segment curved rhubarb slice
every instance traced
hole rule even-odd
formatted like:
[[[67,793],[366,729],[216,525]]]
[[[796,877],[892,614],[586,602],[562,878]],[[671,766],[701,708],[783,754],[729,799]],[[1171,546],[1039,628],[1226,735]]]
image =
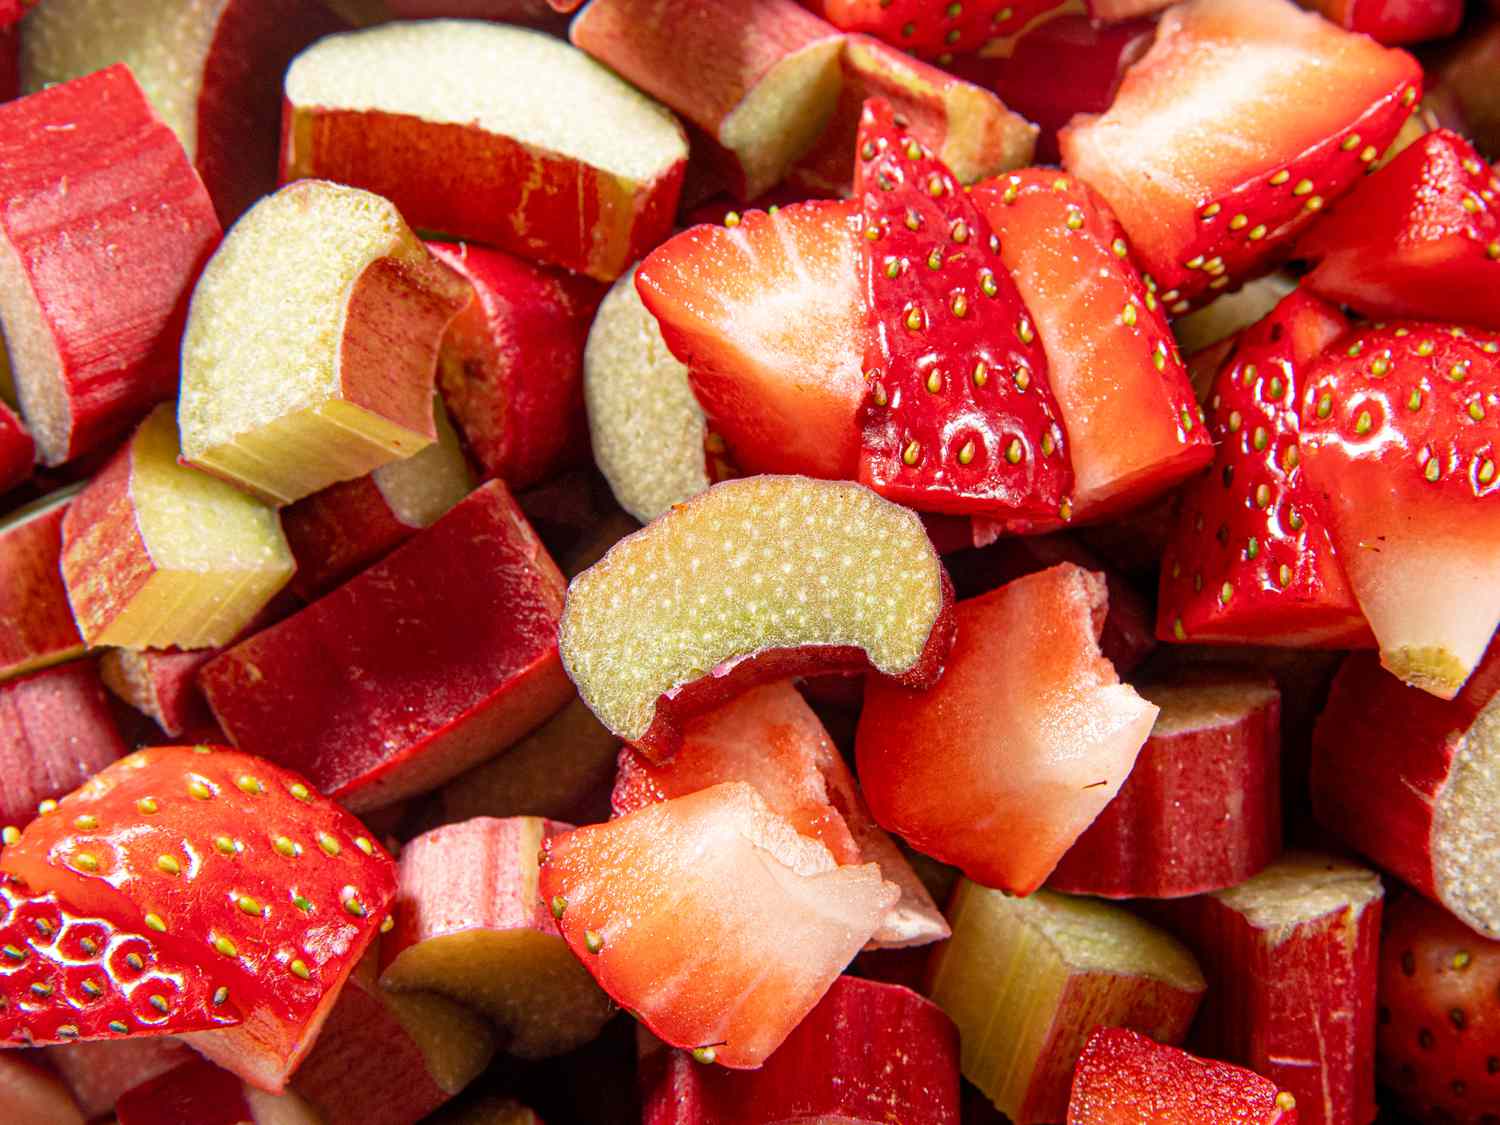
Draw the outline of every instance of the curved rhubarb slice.
[[[299,56],[285,74],[282,181],[316,176],[367,189],[391,200],[410,221],[425,230],[474,241],[611,282],[670,231],[688,155],[683,130],[671,113],[582,52],[541,32],[479,21],[430,20],[389,24],[324,38]]]
[[[619,771],[610,802],[615,816],[732,780],[752,784],[774,813],[786,818],[800,834],[823,843],[840,864],[877,863],[885,880],[901,888],[901,898],[887,913],[872,940],[872,946],[886,948],[922,945],[948,938],[950,929],[901,850],[872,819],[854,778],[819,719],[789,681],[754,688],[741,697],[689,721],[683,730],[683,745],[669,761],[658,765],[630,747],[619,753]]]
[[[1164,555],[1159,586],[1157,636],[1163,640],[1198,643],[1239,643],[1301,647],[1347,647],[1370,644],[1369,632],[1332,541],[1298,445],[1301,403],[1316,358],[1348,325],[1338,309],[1309,294],[1296,291],[1283,300],[1270,315],[1240,334],[1213,379],[1207,406],[1207,428],[1214,440],[1214,468],[1184,489],[1171,540]]]
[[[655,805],[605,824],[583,828],[549,841],[539,887],[569,945],[606,991],[669,1044],[695,1050],[699,1058],[739,1069],[759,1067],[798,1025],[873,933],[899,893],[872,864],[840,867],[824,845],[798,834],[789,822],[772,812],[750,785],[730,782]]]
[[[870,678],[857,735],[858,772],[877,822],[929,855],[959,867],[978,882],[1024,895],[1039,887],[1067,849],[1121,789],[1159,710],[1122,683],[1097,646],[1107,604],[1105,579],[1071,564],[1061,564],[956,605],[957,638],[939,683],[924,692]]]
[[[1461,328],[1443,324],[1408,322],[1357,329],[1340,339],[1308,374],[1301,406],[1301,460],[1354,593],[1380,646],[1382,664],[1403,680],[1443,698],[1453,698],[1482,656],[1500,620],[1500,587],[1489,578],[1500,539],[1500,339],[1470,336]]]
[[[1253,1071],[1227,1063],[1202,1059],[1128,1029],[1100,1027],[1089,1038],[1075,1071],[1068,1107],[1067,1125],[1135,1125],[1146,1120],[1157,1125],[1192,1125],[1232,1121],[1246,1125],[1298,1125],[1295,1096]]]
[[[1279,692],[1269,680],[1225,679],[1208,682],[1144,686],[1140,693],[1160,710],[1151,733],[1122,789],[1064,855],[1047,881],[1054,889],[1113,898],[1163,898],[1197,894],[1238,884],[1268,866],[1281,847]]]
[[[0,633],[0,682],[73,658],[84,651],[84,642],[74,621],[60,570],[63,522],[68,505],[80,490],[77,485],[53,494],[0,520],[0,619],[7,626]]]
[[[395,865],[350,814],[312,792],[298,776],[247,754],[207,748],[157,747],[137,752],[108,767],[32,824],[0,856],[0,869],[23,880],[34,894],[54,894],[67,908],[149,936],[167,956],[206,974],[215,1008],[244,1020],[246,1027],[197,1035],[190,1041],[198,1050],[260,1087],[278,1091],[313,1042],[346,977],[374,937],[395,893]]]
[[[842,975],[762,1068],[750,1072],[703,1065],[688,1052],[664,1047],[654,1039],[642,1048],[643,1125],[698,1125],[709,1120],[724,1125],[787,1125],[810,1120],[872,1125],[896,1121],[943,1125],[959,1125],[958,1033],[951,1020],[934,1004],[902,986]]]
[[[818,672],[875,670],[916,687],[930,685],[938,676],[952,636],[951,585],[916,515],[855,484],[763,475],[719,484],[615,545],[599,563],[574,579],[563,611],[559,641],[564,664],[586,703],[609,729],[654,757],[665,757],[680,743],[680,723],[759,682]]]
[[[178,416],[185,459],[281,505],[420,451],[436,438],[431,405],[435,359],[445,327],[470,297],[468,284],[433,259],[391,203],[370,193],[321,181],[297,182],[260,201],[238,222],[207,266],[194,293],[182,346],[182,377]],[[297,295],[299,315],[289,321],[280,302],[289,292]]]
[[[670,352],[656,320],[640,300],[634,268],[619,279],[602,302],[590,330],[584,356],[584,393],[594,458],[620,506],[644,523],[710,487],[705,448],[708,434],[704,413],[693,393],[688,368]]]
[[[1063,1121],[1073,1070],[1090,1032],[1098,1025],[1128,1027],[1170,1044],[1184,1038],[1206,988],[1193,954],[1173,938],[1121,908],[1109,904],[1042,891],[1021,899],[963,881],[958,886],[948,912],[955,936],[935,953],[929,969],[929,995],[956,1021],[961,1035],[963,1074],[1017,1125]]]
[[[548,906],[538,892],[538,859],[551,840],[572,826],[530,816],[502,820],[483,817],[434,829],[410,842],[402,852],[395,912],[396,927],[382,946],[381,986],[399,991],[439,993],[487,1015],[501,1032],[503,1047],[514,1055],[535,1059],[565,1053],[593,1039],[613,1013],[613,1006],[558,935]]]

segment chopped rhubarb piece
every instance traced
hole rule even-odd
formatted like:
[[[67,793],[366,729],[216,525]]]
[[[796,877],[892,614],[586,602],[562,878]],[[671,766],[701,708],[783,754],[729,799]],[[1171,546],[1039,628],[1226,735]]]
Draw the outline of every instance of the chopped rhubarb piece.
[[[1281,271],[1251,281],[1233,292],[1223,294],[1200,309],[1174,320],[1171,327],[1188,365],[1189,374],[1200,401],[1208,400],[1210,384],[1230,346],[1230,339],[1268,316],[1298,286],[1298,280],[1287,272]],[[1216,344],[1224,348],[1204,369],[1199,358],[1214,350]]]
[[[1159,709],[1121,682],[1097,646],[1107,604],[1104,578],[1071,564],[1061,564],[956,605],[957,638],[939,683],[924,692],[873,680],[867,682],[857,738],[858,772],[877,822],[931,856],[957,866],[978,882],[1026,895],[1042,883],[1065,852],[1119,791],[1149,734]]]
[[[646,523],[710,486],[706,447],[709,436],[703,411],[694,396],[687,367],[670,352],[656,320],[640,300],[634,268],[619,279],[602,302],[590,330],[583,360],[583,387],[594,459],[620,505],[634,517]]]
[[[23,482],[31,475],[36,456],[35,443],[22,421],[6,403],[0,401],[0,494]]]
[[[1279,692],[1268,679],[1218,679],[1208,682],[1143,686],[1142,696],[1161,709],[1126,783],[1063,857],[1047,882],[1056,889],[1113,898],[1164,898],[1191,895],[1233,886],[1256,874],[1274,860],[1281,848]]]
[[[935,1005],[906,988],[842,975],[760,1070],[738,1071],[703,1064],[687,1051],[666,1048],[651,1036],[642,1052],[643,1125],[792,1125],[796,1122],[829,1120],[852,1125],[881,1125],[893,1121],[959,1125],[958,1034],[951,1020]]]
[[[0,1113],[8,1125],[84,1125],[86,1118],[64,1084],[57,1077],[33,1060],[12,1054],[0,1057]],[[4,18],[4,8],[0,5],[0,18]]]
[[[1428,133],[1348,194],[1327,217],[1299,241],[1296,254],[1318,262],[1303,283],[1328,300],[1344,302],[1373,317],[1424,317],[1474,324],[1500,330],[1500,313],[1492,294],[1500,280],[1500,212],[1493,199],[1500,190],[1500,179],[1468,141],[1444,128]]]
[[[810,5],[840,29],[869,34],[907,52],[948,63],[954,54],[1007,53],[1019,37],[1074,7],[1065,0],[975,0],[960,4],[938,4],[916,0],[820,0]]]
[[[1192,0],[1164,13],[1153,48],[1127,74],[1108,112],[1078,119],[1061,132],[1060,145],[1068,168],[1098,191],[1118,215],[1141,265],[1159,287],[1158,298],[1175,314],[1274,267],[1322,208],[1348,190],[1391,142],[1421,96],[1421,71],[1414,59],[1300,10],[1289,0]]]
[[[791,0],[760,0],[748,6],[738,0],[595,0],[571,23],[571,42],[660,100],[698,128],[703,152],[739,199],[750,201],[773,187],[820,136],[833,111],[841,85],[840,54],[843,38],[837,30]]]
[[[204,975],[210,1011],[233,1012],[246,1026],[193,1035],[190,1045],[259,1087],[277,1092],[310,1046],[347,975],[374,937],[395,893],[395,865],[352,816],[313,793],[298,776],[260,759],[227,750],[157,746],[123,758],[58,803],[55,813],[34,820],[0,856],[0,867],[39,894],[54,893],[67,907],[149,936],[164,952]]]
[[[183,345],[179,422],[185,459],[281,505],[420,451],[435,439],[432,405],[434,363],[445,326],[470,298],[468,283],[434,260],[389,202],[366,192],[319,181],[297,182],[260,201],[237,223],[205,270],[194,294]],[[301,315],[289,322],[280,302],[295,293]]]
[[[632,749],[622,750],[611,805],[616,816],[727,781],[751,783],[773,812],[785,818],[802,835],[822,842],[840,864],[877,863],[884,878],[901,889],[901,899],[888,911],[871,942],[876,947],[900,947],[926,944],[949,937],[948,925],[898,847],[873,821],[850,771],[816,715],[789,681],[760,687],[684,725],[682,748],[665,764],[656,764]]]
[[[410,1125],[448,1102],[484,1070],[495,1051],[495,1037],[485,1018],[443,997],[426,993],[401,994],[384,989],[378,984],[373,950],[350,975],[314,1046],[294,1075],[292,1088],[319,1111],[323,1125]]]
[[[1119,907],[1045,891],[1016,899],[963,880],[948,910],[955,936],[933,956],[928,994],[956,1021],[961,1035],[963,1074],[1017,1125],[1063,1121],[1074,1067],[1090,1032],[1098,1025],[1135,1028],[1166,1044],[1181,1042],[1204,993],[1204,980],[1191,954],[1174,939]]]
[[[731,460],[747,473],[795,473],[835,479],[854,477],[859,455],[858,409],[863,395],[864,311],[860,287],[860,210],[850,203],[821,201],[744,214],[733,226],[693,228],[672,238],[650,254],[637,271],[637,289],[674,355],[689,367],[692,386],[712,430],[726,441]]]
[[[294,1093],[270,1093],[247,1085],[240,1077],[206,1060],[189,1061],[125,1093],[115,1107],[118,1125],[244,1125],[322,1125],[319,1115]]]
[[[0,685],[0,824],[15,825],[30,821],[41,802],[61,797],[127,752],[93,661],[81,660],[42,670]]]
[[[584,700],[609,730],[660,760],[680,744],[682,722],[760,682],[819,672],[874,670],[917,688],[935,682],[952,638],[951,585],[916,515],[852,483],[764,476],[718,484],[618,543],[602,561],[573,580],[561,622],[560,645],[564,662]],[[799,571],[790,561],[799,558],[814,564]]]
[[[842,86],[832,117],[812,150],[790,171],[789,182],[817,196],[847,196],[852,189],[859,122],[865,100],[874,97],[886,99],[908,121],[912,135],[936,154],[958,180],[967,184],[1030,163],[1038,129],[988,90],[865,35],[846,36],[841,54]]]
[[[1500,63],[1500,19],[1478,20],[1453,50],[1444,53],[1432,61],[1429,79],[1437,99],[1451,119],[1446,123],[1473,140],[1480,151],[1493,160],[1500,160],[1500,99],[1493,80],[1495,69]]]
[[[191,1049],[169,1036],[82,1041],[45,1048],[45,1056],[66,1083],[86,1119],[92,1120],[109,1115],[122,1094],[194,1058]]]
[[[497,1025],[504,1050],[524,1058],[542,1058],[567,1052],[594,1038],[615,1009],[559,936],[550,907],[538,893],[538,858],[549,841],[572,826],[533,817],[498,819],[482,817],[432,830],[407,844],[400,859],[395,929],[382,945],[381,985],[392,990],[437,992],[487,1015]]]
[[[1380,668],[1372,654],[1354,654],[1341,667],[1314,733],[1311,785],[1313,806],[1319,821],[1350,845],[1456,915],[1470,927],[1492,939],[1500,938],[1500,843],[1493,829],[1493,810],[1497,799],[1496,763],[1500,758],[1500,650],[1493,650],[1458,695],[1448,702],[1406,685]]]
[[[1331,21],[1351,31],[1365,34],[1384,44],[1406,44],[1449,37],[1460,28],[1464,13],[1464,0],[1330,0],[1297,0],[1303,6],[1317,11]]]
[[[1141,505],[1206,466],[1213,456],[1212,444],[1163,311],[1130,260],[1122,230],[1107,206],[1082,181],[1040,167],[999,177],[977,187],[973,195],[1001,241],[1001,256],[1031,314],[1047,357],[1048,377],[1066,433],[1074,474],[1073,517],[1079,519],[1097,518]]]
[[[487,483],[396,551],[311,606],[234,646],[205,666],[198,678],[215,716],[236,746],[304,773],[317,789],[358,812],[436,787],[515,741],[565,705],[571,691],[559,661],[556,632],[565,583],[502,482]]]
[[[590,325],[605,290],[589,279],[525,262],[502,252],[466,244],[427,243],[433,255],[471,283],[476,297],[449,326],[439,358],[438,385],[443,399],[486,477],[498,477],[518,491],[551,477],[586,446],[582,380],[583,353]]]
[[[0,315],[22,411],[43,461],[52,466],[108,446],[158,402],[172,398],[178,381],[178,346],[190,288],[221,234],[209,196],[174,135],[158,115],[127,68],[117,65],[0,105]]]
[[[1313,647],[1347,647],[1369,643],[1369,632],[1329,533],[1298,445],[1302,404],[1318,354],[1341,334],[1347,322],[1337,309],[1306,293],[1294,292],[1268,316],[1241,334],[1211,383],[1206,428],[1215,441],[1214,467],[1184,490],[1173,536],[1162,562],[1156,633],[1161,640]]]
[[[1408,323],[1354,329],[1331,346],[1307,375],[1301,400],[1301,462],[1354,593],[1380,646],[1382,664],[1403,680],[1443,698],[1452,698],[1481,658],[1500,619],[1500,589],[1487,572],[1500,542],[1500,476],[1496,470],[1500,432],[1500,340],[1473,337],[1448,324]]]
[[[386,464],[364,477],[332,485],[283,510],[282,523],[297,569],[289,588],[304,601],[314,600],[376,561],[451,510],[474,488],[474,476],[446,410],[438,400],[433,411],[437,440],[412,457]]]
[[[868,102],[860,126],[855,191],[862,208],[861,273],[867,307],[866,392],[861,412],[863,432],[859,477],[883,495],[924,510],[986,515],[1035,524],[1067,518],[1074,481],[1058,405],[1049,386],[1047,358],[1026,305],[999,254],[1000,242],[977,204],[934,156],[897,124],[889,102]]]
[[[1366,1125],[1374,1119],[1374,1050],[1377,966],[1382,890],[1377,874],[1341,860],[1307,853],[1290,853],[1257,876],[1235,888],[1160,905],[1162,920],[1196,952],[1210,986],[1194,1035],[1206,1055],[1247,1065],[1293,1095],[1303,1125]]]
[[[198,670],[218,653],[215,648],[195,651],[107,649],[100,660],[100,674],[106,687],[117,697],[154,721],[171,738],[180,738],[186,731],[199,729],[214,722],[197,682]]]
[[[70,659],[82,653],[84,644],[73,618],[59,569],[62,542],[62,526],[67,507],[78,490],[70,487],[0,520],[0,623],[0,681]]]
[[[694,1050],[700,1058],[738,1069],[759,1067],[817,1003],[900,895],[896,887],[882,881],[876,865],[840,866],[822,844],[800,835],[745,783],[727,783],[647,807],[619,819],[550,839],[539,887],[569,945],[607,992],[669,1044]]]
[[[1143,1121],[1161,1125],[1203,1125],[1207,1122],[1233,1121],[1245,1125],[1297,1125],[1296,1098],[1257,1073],[1232,1064],[1202,1059],[1128,1029],[1099,1027],[1091,1035],[1078,1062],[1068,1106],[1067,1125],[1137,1125]]]
[[[274,190],[280,123],[282,74],[294,56],[311,42],[344,26],[323,4],[291,0],[218,0],[211,4],[133,0],[50,0],[27,22],[22,42],[22,73],[27,92],[85,75],[114,63],[126,63],[166,125],[171,128],[200,175],[226,228],[259,197]]]
[[[418,227],[569,268],[610,282],[670,231],[688,150],[681,127],[669,112],[580,51],[543,33],[477,21],[433,20],[396,23],[326,38],[301,54],[286,73],[281,173],[284,181],[317,176],[368,189],[391,200]]]

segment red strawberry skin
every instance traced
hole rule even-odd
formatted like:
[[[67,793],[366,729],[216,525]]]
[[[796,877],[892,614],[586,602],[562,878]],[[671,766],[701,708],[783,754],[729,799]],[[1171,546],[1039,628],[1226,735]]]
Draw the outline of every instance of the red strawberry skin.
[[[1369,633],[1334,548],[1302,464],[1298,442],[1300,399],[1312,362],[1347,326],[1337,308],[1299,290],[1286,297],[1269,316],[1242,332],[1214,380],[1207,405],[1207,427],[1216,447],[1212,469],[1184,491],[1172,540],[1164,557],[1159,589],[1157,635],[1167,641],[1345,647],[1370,643]]]
[[[1443,909],[1412,893],[1395,895],[1387,906],[1379,975],[1378,1075],[1406,1110],[1422,1121],[1487,1122],[1500,1112],[1500,1009],[1495,999],[1500,990],[1500,942],[1484,939]]]
[[[1464,0],[1338,0],[1308,0],[1307,6],[1319,12],[1328,19],[1350,30],[1368,35],[1384,44],[1418,43],[1425,40],[1445,38],[1457,31],[1462,21],[1464,10]]]
[[[935,58],[946,65],[955,56],[977,52],[1008,54],[1014,41],[1027,31],[1074,8],[1068,0],[966,0],[962,3],[947,3],[934,0],[818,0],[810,5],[839,29],[866,33],[922,58]]]
[[[1441,128],[1422,137],[1342,199],[1324,221],[1313,227],[1297,244],[1297,255],[1319,263],[1302,284],[1331,301],[1347,303],[1372,318],[1431,318],[1500,329],[1500,301],[1495,300],[1500,273],[1500,180],[1470,143],[1452,131]]]
[[[866,104],[859,135],[854,187],[863,215],[862,265],[870,332],[864,359],[869,388],[864,405],[860,479],[888,498],[927,511],[1004,516],[1019,522],[1057,522],[1068,508],[1073,479],[1058,407],[1047,380],[1047,360],[1033,321],[1000,256],[1000,242],[981,211],[944,166],[900,125],[887,102],[873,99]]]

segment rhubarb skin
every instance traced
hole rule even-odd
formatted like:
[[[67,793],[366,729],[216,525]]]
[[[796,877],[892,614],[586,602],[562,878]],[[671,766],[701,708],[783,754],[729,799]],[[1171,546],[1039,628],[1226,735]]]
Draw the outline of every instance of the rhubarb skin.
[[[84,659],[49,668],[0,685],[0,825],[23,825],[36,815],[39,803],[68,793],[128,751],[118,729],[94,662]]]
[[[43,1054],[63,1079],[86,1119],[93,1120],[110,1114],[122,1094],[194,1058],[192,1050],[175,1038],[159,1036],[81,1042],[45,1048]]]
[[[939,1007],[905,987],[842,975],[759,1070],[732,1070],[695,1062],[690,1052],[668,1047],[642,1030],[641,1078],[643,1093],[642,1125],[792,1125],[799,1122],[832,1120],[850,1125],[882,1125],[893,1121],[940,1125],[959,1125],[959,1049],[957,1028]]]
[[[116,1104],[117,1125],[249,1125],[323,1125],[317,1112],[295,1093],[273,1094],[250,1086],[234,1074],[206,1060],[198,1059],[185,1063],[125,1093]]]
[[[516,491],[538,484],[586,454],[588,441],[583,394],[583,355],[589,328],[606,290],[596,282],[558,270],[540,267],[501,252],[478,246],[428,242],[428,250],[471,284],[476,298],[450,323],[438,360],[438,387],[483,475],[504,480]]]
[[[199,680],[217,720],[238,747],[293,768],[353,811],[373,809],[440,785],[521,737],[563,706],[573,692],[558,657],[557,630],[566,584],[501,481],[480,487],[430,528],[311,607],[235,646],[205,666]]]
[[[100,660],[100,673],[104,683],[115,696],[156,722],[163,732],[176,739],[186,731],[211,724],[213,720],[197,683],[197,672],[218,653],[215,649],[186,651],[149,649],[143,650],[107,649]]]
[[[0,105],[0,310],[22,410],[44,463],[54,466],[108,445],[157,403],[175,396],[178,378],[178,350],[191,286],[222,233],[210,198],[177,139],[155,111],[126,67],[119,65]]]
[[[1201,684],[1144,685],[1140,694],[1161,709],[1152,732],[1118,794],[1064,855],[1047,882],[1055,889],[1110,898],[1165,898],[1193,895],[1239,884],[1270,864],[1281,848],[1280,694],[1269,680],[1233,680]]]
[[[840,56],[842,33],[790,0],[760,0],[749,6],[738,0],[595,0],[571,23],[570,41],[682,115],[697,128],[695,158],[701,152],[740,200],[752,200],[772,188],[819,137],[834,111],[841,83]]]
[[[22,421],[8,405],[0,400],[0,495],[24,481],[31,475],[36,457],[35,443]]]
[[[74,621],[59,568],[62,542],[62,523],[75,488],[44,499],[0,522],[0,682],[81,655],[85,645]]]
[[[0,1056],[0,1117],[9,1125],[84,1125],[85,1117],[65,1086],[54,1074],[18,1053]]]
[[[1240,887],[1156,905],[1152,915],[1194,949],[1210,989],[1194,1032],[1193,1046],[1205,1055],[1246,1065],[1294,1096],[1302,1125],[1368,1125],[1376,1116],[1374,1073],[1378,952],[1383,892],[1378,874],[1344,861],[1310,853],[1291,853]]]

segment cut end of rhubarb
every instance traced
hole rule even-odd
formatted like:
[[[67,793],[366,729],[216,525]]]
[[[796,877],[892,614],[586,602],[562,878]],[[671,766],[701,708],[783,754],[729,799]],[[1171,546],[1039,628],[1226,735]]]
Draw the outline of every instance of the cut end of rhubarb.
[[[1335,911],[1350,910],[1356,917],[1367,905],[1382,898],[1383,892],[1380,876],[1369,869],[1327,856],[1293,851],[1285,855],[1275,864],[1239,886],[1218,892],[1214,895],[1223,905],[1240,914],[1254,929],[1274,931],[1285,927],[1289,936],[1292,927],[1324,916]]]
[[[658,324],[639,298],[633,269],[618,280],[602,303],[589,334],[584,360],[584,390],[594,457],[620,505],[642,522],[648,522],[675,505],[707,489],[710,483],[705,460],[706,421],[689,383],[688,368],[669,351]]]
[[[416,455],[384,465],[371,474],[373,482],[388,504],[392,515],[401,523],[413,528],[428,528],[470,493],[475,485],[473,472],[464,454],[460,439],[440,399],[434,398],[434,424],[437,440]]]
[[[1141,694],[1160,709],[1151,733],[1153,737],[1168,737],[1191,731],[1206,731],[1239,723],[1248,715],[1279,698],[1279,692],[1271,681],[1236,680],[1219,683],[1192,684],[1180,683],[1147,685],[1141,688]]]
[[[1438,897],[1445,906],[1468,925],[1491,938],[1500,937],[1500,840],[1495,833],[1495,810],[1500,807],[1500,772],[1494,768],[1500,753],[1500,694],[1482,709],[1469,729],[1457,740],[1447,784],[1438,791],[1433,810],[1432,853],[1433,878]]]
[[[585,701],[606,726],[627,740],[641,740],[659,717],[659,706],[697,680],[729,676],[737,664],[774,650],[835,649],[844,664],[854,649],[875,669],[892,676],[920,674],[947,607],[946,576],[917,515],[856,484],[767,475],[718,485],[617,544],[600,562],[574,580],[560,626],[563,661]],[[817,666],[817,652],[806,663]]]

